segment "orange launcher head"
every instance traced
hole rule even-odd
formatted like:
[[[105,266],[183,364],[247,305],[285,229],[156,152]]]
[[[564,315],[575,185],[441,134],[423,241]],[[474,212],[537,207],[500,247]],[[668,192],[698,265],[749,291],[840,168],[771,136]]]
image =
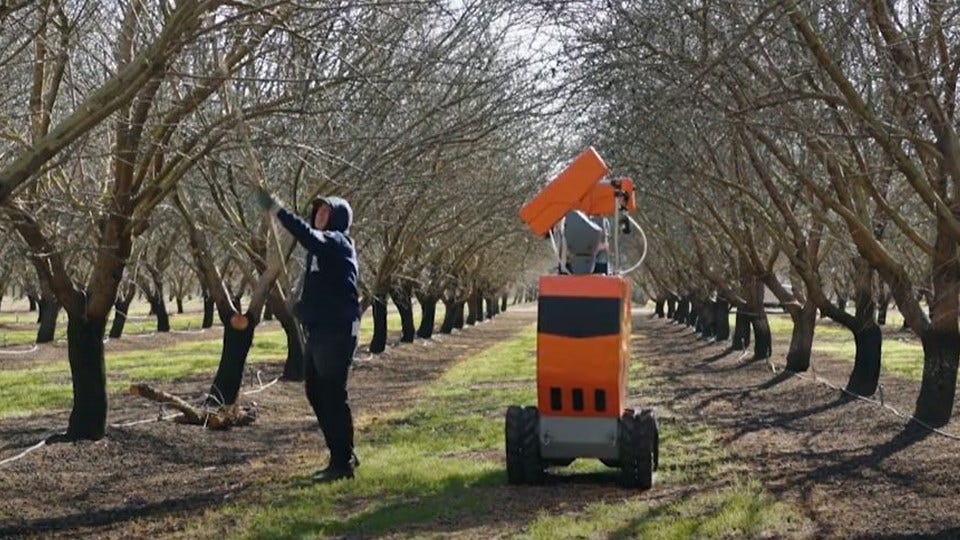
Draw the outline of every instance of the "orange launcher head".
[[[617,201],[617,188],[626,195],[625,210],[632,211],[636,207],[632,180],[628,178],[621,178],[612,182],[600,180],[610,171],[593,148],[589,147],[580,154],[533,198],[520,209],[519,215],[535,235],[543,236],[570,210],[579,210],[590,216],[602,216],[613,215]]]

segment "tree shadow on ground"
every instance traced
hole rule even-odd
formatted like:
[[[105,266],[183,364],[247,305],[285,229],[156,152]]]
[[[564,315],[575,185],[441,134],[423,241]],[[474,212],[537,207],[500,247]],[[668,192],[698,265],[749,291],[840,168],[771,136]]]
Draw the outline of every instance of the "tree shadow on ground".
[[[875,447],[868,454],[858,455],[843,461],[822,466],[810,471],[807,476],[812,482],[839,477],[859,476],[861,469],[868,468],[877,469],[884,460],[930,437],[933,432],[911,420],[892,440]],[[910,479],[905,477],[900,481],[909,483]]]
[[[853,398],[845,394],[840,394],[832,401],[796,411],[779,413],[763,418],[748,418],[743,421],[740,428],[725,440],[732,441],[738,440],[748,434],[773,427],[782,428],[789,428],[791,424],[799,420],[825,412],[852,402]],[[786,372],[781,372],[776,378],[782,376]],[[787,378],[793,375],[788,374]]]
[[[12,521],[0,522],[0,537],[8,537],[18,535],[47,535],[60,531],[68,530],[75,531],[79,528],[108,526],[130,520],[179,512],[186,510],[201,510],[222,501],[227,490],[167,499],[149,504],[134,504],[89,511],[82,511],[58,517],[33,519],[20,522]]]

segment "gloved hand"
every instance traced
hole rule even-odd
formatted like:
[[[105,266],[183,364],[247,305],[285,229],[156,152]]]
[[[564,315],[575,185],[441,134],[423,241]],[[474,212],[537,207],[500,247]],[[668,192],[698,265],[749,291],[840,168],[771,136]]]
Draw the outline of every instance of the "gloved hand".
[[[276,212],[281,206],[275,197],[262,187],[257,187],[255,193],[255,198],[258,205],[264,210],[272,214]]]

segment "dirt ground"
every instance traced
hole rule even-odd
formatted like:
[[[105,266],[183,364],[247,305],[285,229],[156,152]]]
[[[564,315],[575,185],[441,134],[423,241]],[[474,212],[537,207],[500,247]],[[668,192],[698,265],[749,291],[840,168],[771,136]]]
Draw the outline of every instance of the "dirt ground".
[[[739,360],[740,353],[699,339],[690,329],[647,317],[636,318],[638,354],[649,367],[662,404],[721,429],[724,444],[782,501],[789,501],[814,523],[813,536],[847,538],[960,537],[960,441],[932,433],[878,405],[847,397],[827,384],[843,388],[853,364],[816,356],[811,361],[816,371],[799,376],[773,371],[766,361]],[[911,414],[920,383],[889,375],[881,378],[885,403],[904,413]],[[774,350],[774,363],[782,367],[786,342]],[[953,421],[943,431],[960,436],[960,425]]]
[[[812,524],[796,536],[849,538],[960,537],[960,442],[913,426],[879,405],[843,398],[840,392],[814,380],[813,372],[802,377],[774,373],[766,361],[755,361],[700,339],[688,329],[654,319],[645,313],[634,317],[634,349],[652,381],[646,395],[633,397],[670,413],[669,422],[697,421],[715,426],[731,453],[780,500],[796,507]],[[282,479],[322,464],[321,440],[299,383],[282,383],[246,398],[259,403],[261,417],[252,427],[217,433],[160,421],[110,429],[104,441],[48,446],[0,469],[0,536],[95,537],[116,538],[175,535],[189,519],[236,496],[255,496],[255,480]],[[534,311],[512,309],[494,320],[426,344],[404,345],[375,357],[361,356],[351,377],[351,401],[361,420],[404,406],[415,399],[415,389],[435,377],[453,361],[510,336],[535,320]],[[487,518],[471,517],[460,523],[422,524],[400,532],[480,538],[517,533],[540,511],[571,513],[593,502],[622,500],[629,492],[613,487],[614,475],[578,475],[550,481],[576,485],[576,489],[493,486],[505,511]],[[65,425],[68,410],[0,421],[0,457],[7,457],[34,443],[52,428]],[[120,396],[112,401],[109,421],[116,424],[158,415],[156,407],[138,398]],[[919,384],[888,375],[882,380],[886,404],[910,413]],[[712,490],[716,486],[702,485],[659,485],[642,496],[655,502],[665,502]],[[850,363],[814,357],[815,377],[843,386]],[[165,384],[164,389],[189,397],[198,395],[210,384],[207,376]],[[281,365],[255,365],[266,382],[277,375]],[[960,426],[953,423],[944,430],[960,435]],[[661,455],[661,466],[669,465],[669,456]]]

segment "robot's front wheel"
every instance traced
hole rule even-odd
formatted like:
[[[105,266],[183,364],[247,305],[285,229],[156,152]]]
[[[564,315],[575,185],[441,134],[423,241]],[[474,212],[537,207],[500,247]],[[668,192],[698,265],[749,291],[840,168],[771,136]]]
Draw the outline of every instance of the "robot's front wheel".
[[[626,409],[621,417],[619,424],[620,433],[619,442],[619,449],[621,469],[621,483],[626,487],[644,489],[649,489],[653,483],[653,473],[658,466],[659,437],[656,419],[651,409],[645,409],[638,411]]]
[[[540,455],[539,436],[539,415],[536,407],[532,406],[523,407],[511,406],[507,409],[505,420],[505,430],[507,473],[509,484],[537,484],[542,483],[544,475],[544,468],[543,461]]]

